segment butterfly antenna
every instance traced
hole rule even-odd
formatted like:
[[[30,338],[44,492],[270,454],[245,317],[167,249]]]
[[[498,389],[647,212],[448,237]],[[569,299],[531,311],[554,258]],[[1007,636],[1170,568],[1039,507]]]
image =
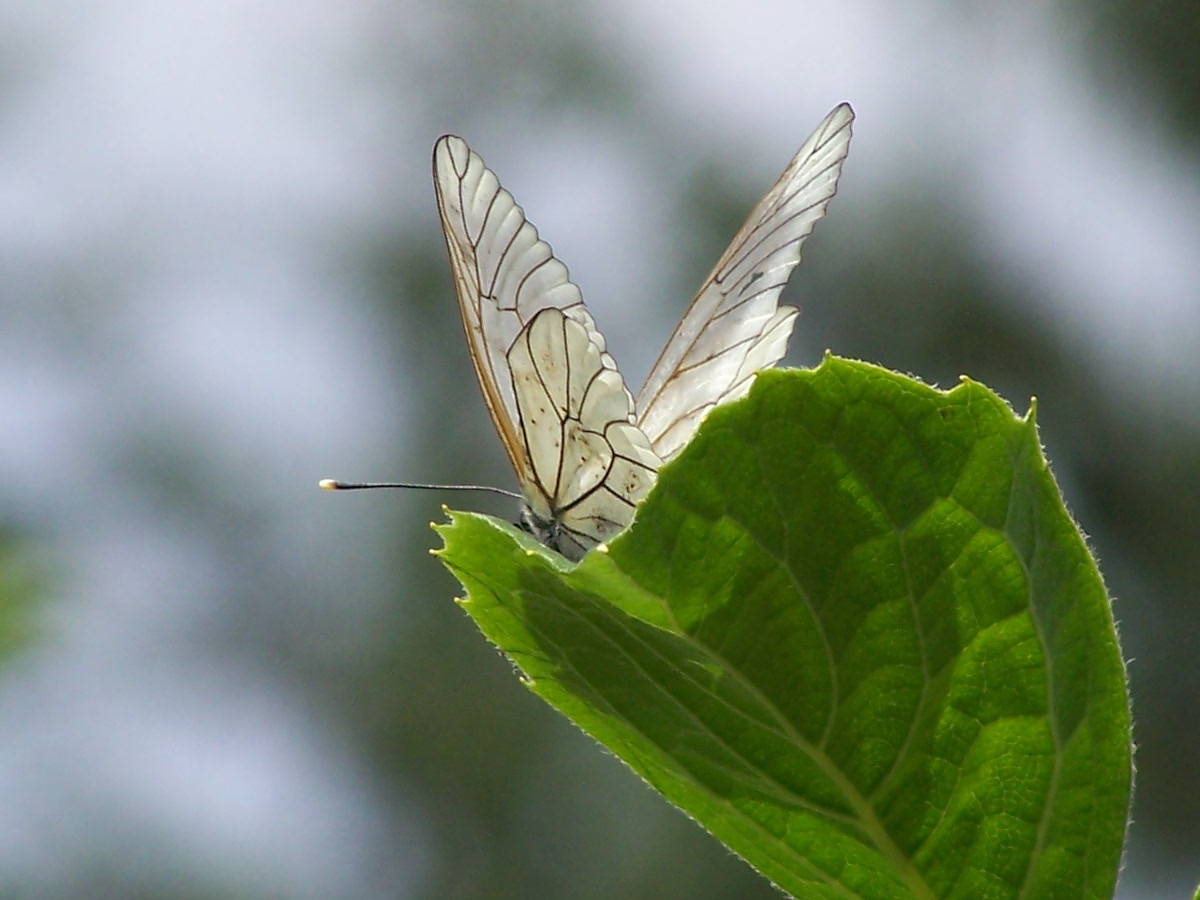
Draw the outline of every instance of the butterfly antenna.
[[[511,491],[491,486],[392,482],[378,483],[360,483],[344,482],[331,479],[322,479],[319,483],[320,488],[328,491],[351,490],[386,489],[450,490],[491,492],[522,500],[522,495]]]

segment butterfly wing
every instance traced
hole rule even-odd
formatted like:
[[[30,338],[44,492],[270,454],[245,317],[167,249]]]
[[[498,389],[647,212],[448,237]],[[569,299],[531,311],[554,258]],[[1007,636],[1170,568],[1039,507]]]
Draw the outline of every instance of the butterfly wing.
[[[586,327],[558,308],[548,307],[538,311],[517,336],[506,355],[521,444],[526,448],[529,475],[526,498],[541,536],[571,559],[578,559],[589,548],[630,524],[635,506],[653,484],[660,462],[642,431],[632,422],[633,400],[614,364]]]
[[[555,307],[580,325],[610,365],[604,342],[567,271],[508,192],[476,153],[459,137],[447,134],[435,142],[432,177],[470,355],[490,414],[523,487],[530,481],[529,461],[520,429],[512,382],[508,376],[506,355],[521,331],[542,308]]]
[[[795,155],[771,189],[755,207],[702,286],[651,371],[637,400],[637,421],[661,459],[670,459],[690,438],[702,417],[715,405],[740,397],[748,390],[754,374],[782,358],[798,312],[794,307],[778,305],[779,295],[800,258],[801,245],[825,211],[834,193],[848,149],[854,112],[847,103],[833,109]]]
[[[632,519],[633,507],[652,486],[660,462],[683,446],[709,407],[744,394],[754,373],[782,357],[797,310],[778,306],[778,297],[799,257],[799,247],[832,198],[848,143],[853,112],[843,104],[826,118],[748,219],[703,286],[652,370],[636,407],[567,271],[495,176],[461,138],[445,135],[434,147],[434,184],[468,345],[487,406],[522,486],[534,524],[552,543],[573,559],[622,528]]]

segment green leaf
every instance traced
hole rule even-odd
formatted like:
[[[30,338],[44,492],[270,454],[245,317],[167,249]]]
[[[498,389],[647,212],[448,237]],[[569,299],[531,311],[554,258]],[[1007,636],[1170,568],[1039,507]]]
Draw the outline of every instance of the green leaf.
[[[1042,457],[1032,415],[1020,420],[1000,397],[968,379],[947,393],[868,364],[828,358],[817,369],[762,372],[747,399],[715,410],[680,457],[665,468],[630,529],[574,566],[504,521],[454,512],[439,554],[469,592],[461,602],[481,630],[517,664],[531,689],[624,760],[637,773],[785,891],[800,897],[1111,897],[1115,885],[1130,797],[1131,745],[1124,671],[1105,587]]]

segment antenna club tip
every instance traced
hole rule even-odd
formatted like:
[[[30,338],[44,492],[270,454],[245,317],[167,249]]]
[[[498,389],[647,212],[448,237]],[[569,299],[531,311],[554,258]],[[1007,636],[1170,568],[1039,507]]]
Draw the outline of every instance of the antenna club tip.
[[[319,488],[326,491],[333,491],[338,490],[339,486],[338,482],[333,479],[325,478],[327,479],[321,479],[318,483]]]

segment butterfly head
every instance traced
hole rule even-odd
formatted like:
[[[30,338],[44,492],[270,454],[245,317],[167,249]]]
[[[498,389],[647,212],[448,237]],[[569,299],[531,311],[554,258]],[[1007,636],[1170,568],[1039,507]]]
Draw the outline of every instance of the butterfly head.
[[[521,529],[534,537],[541,543],[555,550],[573,562],[578,562],[594,543],[585,543],[572,531],[564,527],[557,518],[540,516],[527,502],[522,508],[518,524]]]

